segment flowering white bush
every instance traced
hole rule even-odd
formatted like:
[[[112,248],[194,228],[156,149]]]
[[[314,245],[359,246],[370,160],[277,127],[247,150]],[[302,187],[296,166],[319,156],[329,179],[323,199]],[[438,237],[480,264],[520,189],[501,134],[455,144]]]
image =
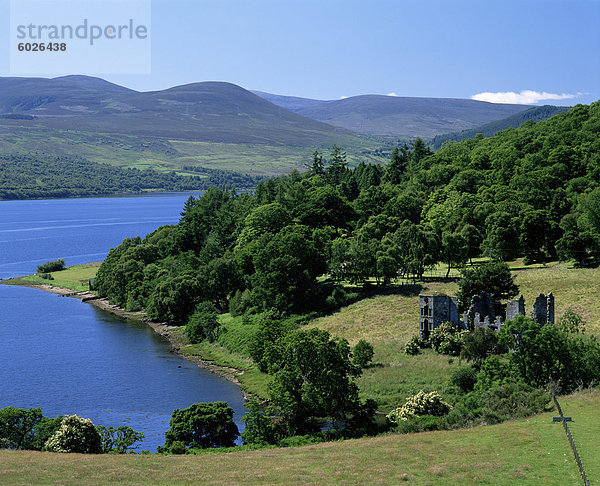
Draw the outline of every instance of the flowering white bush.
[[[393,410],[387,415],[389,421],[397,424],[399,420],[407,420],[411,417],[419,415],[425,415],[442,416],[448,413],[452,409],[450,405],[442,400],[439,394],[435,391],[428,393],[421,391],[416,394],[407,398],[404,405]]]
[[[101,453],[101,437],[90,419],[85,419],[75,415],[68,415],[63,418],[59,429],[47,441],[45,445],[45,450],[52,452],[69,453]]]
[[[424,342],[419,336],[413,336],[405,345],[404,352],[408,355],[416,355],[420,354],[420,350]]]
[[[458,356],[460,353],[462,348],[464,337],[468,332],[467,330],[462,331],[456,326],[450,322],[444,322],[432,331],[430,335],[429,340],[431,347],[441,354],[445,354],[453,356]]]

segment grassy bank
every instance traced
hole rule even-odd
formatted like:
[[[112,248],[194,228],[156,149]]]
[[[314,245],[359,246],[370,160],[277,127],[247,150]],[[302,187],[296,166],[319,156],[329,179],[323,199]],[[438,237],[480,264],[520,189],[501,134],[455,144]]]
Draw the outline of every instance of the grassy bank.
[[[235,318],[225,313],[221,318],[221,334],[217,343],[204,342],[188,345],[182,328],[171,332],[179,337],[179,341],[182,345],[179,351],[182,355],[192,359],[197,358],[219,366],[236,370],[235,375],[244,391],[250,394],[264,399],[268,396],[267,387],[271,376],[261,372],[248,355],[247,347],[251,338],[259,327],[254,324],[244,324],[241,317]]]
[[[440,431],[406,435],[390,434],[374,438],[352,440],[288,449],[275,449],[194,456],[93,456],[31,452],[0,451],[0,482],[7,484],[277,484],[394,484],[403,483],[425,485],[487,484],[496,485],[568,485],[580,483],[579,473],[561,425],[552,422],[553,411],[524,420],[516,420],[497,425],[456,431]],[[600,432],[597,412],[600,407],[600,392],[577,394],[560,400],[565,413],[574,417],[573,434],[592,484],[599,484],[600,464],[596,459],[600,453],[600,446],[596,438]]]

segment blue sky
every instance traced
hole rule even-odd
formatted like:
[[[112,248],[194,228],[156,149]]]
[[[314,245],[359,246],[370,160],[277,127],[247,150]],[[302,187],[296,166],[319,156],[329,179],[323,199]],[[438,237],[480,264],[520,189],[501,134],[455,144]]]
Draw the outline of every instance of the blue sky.
[[[321,99],[332,99],[368,93],[432,97],[475,98],[491,101],[563,104],[588,103],[600,99],[600,0],[422,0],[416,1],[396,0],[152,0],[152,68],[150,74],[100,76],[117,83],[139,90],[161,89],[184,83],[209,80],[230,81],[249,89]],[[0,74],[9,75],[8,47],[4,54],[0,48]],[[9,0],[0,0],[0,20],[8,18]],[[0,46],[9,44],[8,23],[0,31]]]

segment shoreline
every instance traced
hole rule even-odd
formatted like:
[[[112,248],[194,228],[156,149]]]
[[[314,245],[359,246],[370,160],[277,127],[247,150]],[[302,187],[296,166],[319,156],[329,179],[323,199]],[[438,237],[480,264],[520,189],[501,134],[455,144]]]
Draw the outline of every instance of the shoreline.
[[[195,363],[200,367],[218,375],[230,381],[239,386],[246,400],[251,396],[243,387],[237,376],[244,373],[242,370],[218,365],[211,361],[205,360],[198,356],[185,355],[180,350],[188,345],[182,346],[179,337],[170,332],[181,327],[152,321],[146,317],[143,311],[130,312],[115,305],[109,303],[108,299],[99,297],[91,291],[78,291],[63,287],[46,284],[31,283],[23,281],[17,278],[0,281],[0,284],[33,288],[65,297],[76,298],[116,317],[126,320],[134,320],[145,323],[157,334],[169,342],[172,352],[187,360]]]

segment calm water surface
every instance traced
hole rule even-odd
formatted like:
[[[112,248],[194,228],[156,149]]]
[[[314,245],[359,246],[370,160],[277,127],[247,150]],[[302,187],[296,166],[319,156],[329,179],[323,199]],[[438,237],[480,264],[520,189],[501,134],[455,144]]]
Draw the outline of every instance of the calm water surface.
[[[236,421],[241,431],[240,419],[244,412],[243,397],[238,387],[170,352],[169,345],[144,324],[120,320],[76,299],[62,297],[33,289],[0,285],[0,406],[41,407],[45,416],[74,413],[91,419],[96,424],[111,426],[129,425],[147,436],[139,448],[153,450],[164,442],[164,433],[173,410],[204,401],[227,401],[236,412]],[[0,279],[34,273],[37,264],[63,257],[68,265],[102,260],[110,248],[119,244],[126,237],[147,234],[163,224],[175,224],[187,195],[167,196],[0,202]]]

